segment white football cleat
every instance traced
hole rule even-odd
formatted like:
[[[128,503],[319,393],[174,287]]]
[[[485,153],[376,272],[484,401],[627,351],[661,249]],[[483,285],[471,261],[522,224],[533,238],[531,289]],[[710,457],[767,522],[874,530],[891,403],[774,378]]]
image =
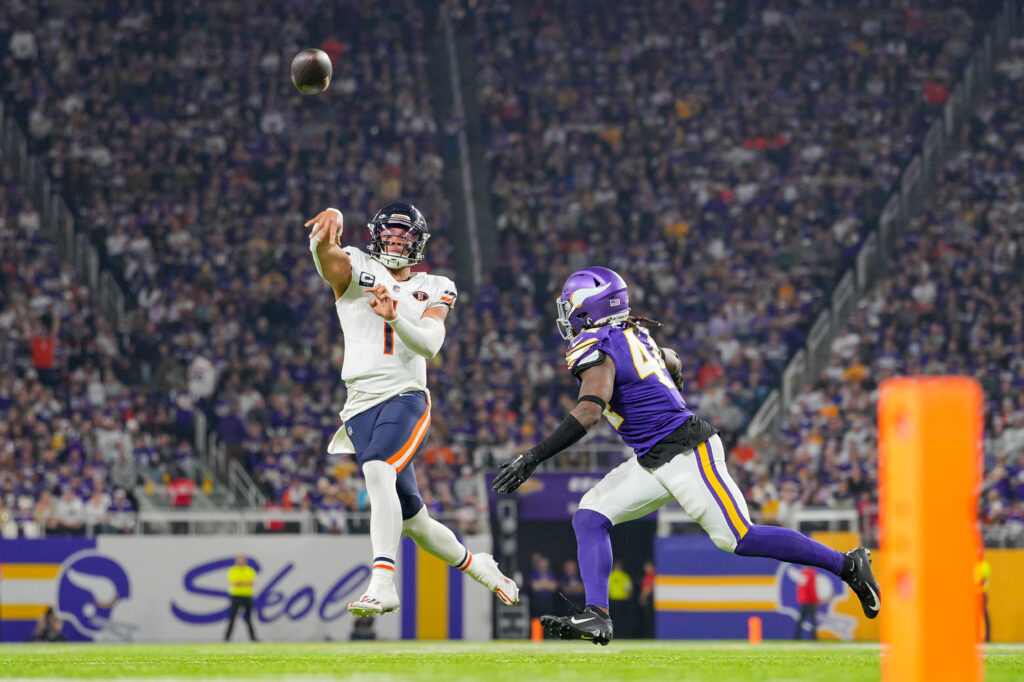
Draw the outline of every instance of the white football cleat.
[[[371,616],[398,611],[400,607],[400,603],[397,591],[393,582],[375,584],[372,580],[365,593],[358,601],[348,604],[348,611],[356,616]]]
[[[495,560],[490,553],[472,554],[472,559],[465,572],[477,581],[485,586],[503,603],[507,605],[517,604],[519,600],[519,589],[516,583],[502,574]]]

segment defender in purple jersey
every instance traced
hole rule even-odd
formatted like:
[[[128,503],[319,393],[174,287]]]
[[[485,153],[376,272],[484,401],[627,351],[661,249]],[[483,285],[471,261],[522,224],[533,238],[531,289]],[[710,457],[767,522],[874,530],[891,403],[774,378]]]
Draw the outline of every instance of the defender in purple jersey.
[[[579,565],[586,592],[586,607],[569,617],[543,616],[541,621],[548,632],[564,639],[583,639],[606,645],[614,635],[608,611],[608,588],[613,556],[608,532],[613,525],[643,517],[675,498],[720,549],[746,556],[765,557],[827,569],[844,580],[859,597],[866,617],[876,618],[880,607],[880,591],[871,571],[869,551],[861,547],[842,554],[790,529],[755,525],[750,520],[746,502],[726,469],[724,448],[716,429],[688,409],[682,396],[681,361],[675,351],[659,348],[648,330],[659,323],[630,315],[627,286],[618,274],[604,267],[588,267],[570,275],[557,302],[559,331],[569,343],[566,355],[567,367],[580,383],[578,403],[549,437],[503,466],[492,487],[503,494],[515,491],[541,463],[579,440],[603,415],[637,455],[612,470],[584,496],[572,521],[578,540]]]

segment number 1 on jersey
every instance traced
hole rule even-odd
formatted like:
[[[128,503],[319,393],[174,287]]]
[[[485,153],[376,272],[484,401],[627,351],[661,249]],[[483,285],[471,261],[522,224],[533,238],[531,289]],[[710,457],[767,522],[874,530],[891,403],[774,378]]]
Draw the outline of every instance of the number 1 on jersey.
[[[384,355],[393,355],[394,345],[394,331],[390,324],[385,320],[384,327]],[[398,301],[393,301],[394,310],[397,310]]]

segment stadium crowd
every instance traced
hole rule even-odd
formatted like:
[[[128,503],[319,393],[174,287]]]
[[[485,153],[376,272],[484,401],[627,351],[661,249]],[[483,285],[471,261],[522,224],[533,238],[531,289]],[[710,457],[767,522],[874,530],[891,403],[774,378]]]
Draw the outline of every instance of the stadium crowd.
[[[774,462],[768,470],[753,461],[742,472],[756,504],[780,521],[803,506],[854,507],[871,514],[877,502],[877,388],[884,379],[897,375],[962,374],[979,378],[985,394],[984,482],[979,502],[982,522],[1018,536],[1024,532],[1024,311],[1012,302],[1024,300],[1024,229],[1019,218],[1024,182],[1024,117],[1018,112],[1024,99],[1024,42],[1016,42],[1012,56],[1000,64],[992,92],[964,132],[961,149],[946,163],[922,213],[914,218],[894,248],[891,271],[860,303],[849,321],[833,340],[830,360],[819,381],[804,388],[793,401]]]
[[[742,428],[762,402],[790,354],[804,342],[804,329],[826,302],[837,276],[850,264],[865,230],[877,216],[885,194],[920,143],[993,6],[983,1],[910,3],[910,8],[876,0],[849,2],[619,2],[600,0],[586,3],[491,3],[475,17],[479,96],[488,136],[494,207],[507,279],[529,286],[531,277],[542,281],[513,319],[550,317],[550,279],[559,282],[573,268],[596,261],[624,272],[632,284],[636,307],[664,322],[660,342],[686,352],[688,401],[730,433]]]
[[[75,279],[72,265],[59,262],[55,241],[45,235],[39,212],[13,178],[9,164],[0,164],[0,413],[0,533],[5,537],[41,533],[83,534],[89,527],[110,532],[121,532],[134,526],[134,490],[145,470],[168,471],[191,464],[191,411],[177,400],[180,386],[164,390],[141,383],[115,332],[90,303],[89,290]]]
[[[799,2],[610,3],[490,5],[469,18],[476,35],[479,86],[503,258],[476,293],[459,297],[442,355],[428,366],[434,398],[433,435],[417,470],[426,503],[470,529],[485,506],[480,472],[557,425],[576,387],[562,365],[552,301],[565,276],[587,259],[620,269],[634,287],[635,307],[665,323],[657,338],[685,353],[688,401],[730,434],[741,428],[763,399],[877,213],[879,201],[936,115],[991,6],[982,0],[930,1],[897,11],[877,0],[815,5]],[[378,207],[398,197],[414,200],[432,226],[426,266],[453,277],[453,250],[446,234],[439,133],[431,112],[424,18],[410,2],[143,2],[127,10],[116,0],[74,4],[24,0],[0,6],[3,90],[55,183],[132,299],[129,330],[111,330],[79,300],[94,350],[73,366],[70,353],[53,375],[70,383],[69,396],[54,396],[73,424],[77,406],[69,397],[116,379],[122,386],[153,387],[124,405],[130,391],[113,389],[83,428],[125,433],[139,464],[187,462],[194,410],[209,412],[226,452],[245,464],[276,506],[325,510],[324,526],[341,531],[345,511],[366,509],[365,492],[351,458],[323,455],[346,392],[337,377],[344,354],[329,295],[310,262],[302,223],[323,206],[339,206],[347,217],[346,243],[363,246],[364,225]],[[333,85],[322,97],[300,97],[287,79],[288,61],[313,35],[335,64]],[[45,391],[46,371],[31,378],[22,334],[6,337],[20,386],[19,404]],[[63,335],[86,324],[36,312],[17,320]],[[38,439],[18,453],[26,464],[73,456],[67,447],[46,448]],[[605,425],[590,438],[589,448],[618,440]],[[12,257],[3,249],[5,270],[34,267]]]

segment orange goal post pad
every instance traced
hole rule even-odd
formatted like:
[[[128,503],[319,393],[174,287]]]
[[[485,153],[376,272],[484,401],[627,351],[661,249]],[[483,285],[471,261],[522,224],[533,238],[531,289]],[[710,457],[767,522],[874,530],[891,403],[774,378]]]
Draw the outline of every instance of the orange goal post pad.
[[[978,600],[974,591],[973,568],[981,546],[976,514],[982,467],[982,391],[979,382],[969,376],[893,378],[882,383],[878,400],[881,545],[885,560],[879,577],[882,594],[881,633],[883,644],[882,679],[888,682],[941,681],[969,682],[983,679],[982,663],[977,646]]]

